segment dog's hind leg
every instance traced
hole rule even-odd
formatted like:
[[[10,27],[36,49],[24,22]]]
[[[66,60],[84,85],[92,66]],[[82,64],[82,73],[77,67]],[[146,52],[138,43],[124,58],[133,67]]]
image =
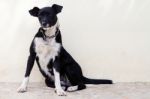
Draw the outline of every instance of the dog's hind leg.
[[[82,72],[79,66],[79,69],[78,67],[74,67],[76,68],[76,70],[72,70],[72,68],[68,66],[66,69],[66,74],[68,78],[68,79],[70,82],[72,86],[68,87],[67,91],[72,91],[81,90],[86,88],[86,85],[84,83],[82,77],[83,79],[82,74]]]
[[[82,90],[86,88],[86,86],[83,82],[81,78],[79,76],[79,74],[78,76],[75,72],[75,74],[69,74],[68,77],[69,80],[72,85],[73,86],[69,86],[67,89],[67,91],[72,92],[73,91]],[[72,75],[72,76],[71,77],[71,75]]]

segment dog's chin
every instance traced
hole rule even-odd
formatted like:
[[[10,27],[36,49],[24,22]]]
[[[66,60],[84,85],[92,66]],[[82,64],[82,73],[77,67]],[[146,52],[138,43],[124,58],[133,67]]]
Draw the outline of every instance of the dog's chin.
[[[45,30],[47,30],[51,28],[50,26],[40,26]]]
[[[45,30],[47,30],[51,28],[52,27],[41,27]]]
[[[49,29],[50,28],[51,28],[49,24],[45,25],[41,25],[41,27],[45,30]]]

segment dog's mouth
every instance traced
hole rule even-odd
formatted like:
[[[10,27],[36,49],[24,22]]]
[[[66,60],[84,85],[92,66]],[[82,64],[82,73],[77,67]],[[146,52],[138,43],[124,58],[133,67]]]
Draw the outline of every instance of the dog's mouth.
[[[48,25],[46,26],[41,26],[44,30],[48,30],[52,27]]]

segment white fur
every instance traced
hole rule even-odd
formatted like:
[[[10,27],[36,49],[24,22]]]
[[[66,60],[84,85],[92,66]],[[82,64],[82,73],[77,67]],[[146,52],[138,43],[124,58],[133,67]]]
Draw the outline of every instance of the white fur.
[[[67,91],[69,92],[76,91],[78,88],[78,86],[70,86],[72,87],[68,87]]]
[[[27,90],[27,86],[29,81],[29,77],[25,77],[21,85],[17,90],[19,92],[26,92]]]
[[[60,73],[58,72],[53,68],[55,79],[55,86],[57,95],[61,96],[65,96],[66,94],[66,92],[62,89],[60,81]]]
[[[47,71],[49,71],[47,67],[48,64],[51,59],[54,61],[56,56],[57,56],[60,49],[60,47],[61,45],[55,41],[55,38],[50,38],[52,39],[46,38],[46,40],[42,40],[44,39],[40,37],[36,37],[34,40],[35,46],[35,50],[37,54],[37,55],[39,58],[39,63],[41,67],[41,68],[48,76],[52,78],[53,81],[54,77]],[[45,28],[46,32],[45,30],[45,35],[47,36],[51,36],[55,34],[56,30],[57,25],[58,27],[58,21],[55,25],[49,28]]]
[[[35,38],[34,43],[35,41],[35,50],[37,54],[37,55],[39,58],[39,63],[41,67],[42,70],[45,71],[46,74],[49,75],[50,75],[48,71],[48,70],[47,66],[49,62],[52,58],[54,61],[56,56],[57,56],[60,49],[60,44],[58,43],[53,39],[49,39],[45,41],[45,40],[42,39],[44,38]]]

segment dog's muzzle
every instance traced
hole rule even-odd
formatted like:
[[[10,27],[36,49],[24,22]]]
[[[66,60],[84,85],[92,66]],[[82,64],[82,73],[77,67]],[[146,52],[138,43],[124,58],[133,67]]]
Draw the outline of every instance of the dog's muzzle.
[[[47,28],[51,26],[46,22],[42,22],[41,25],[43,28]]]

